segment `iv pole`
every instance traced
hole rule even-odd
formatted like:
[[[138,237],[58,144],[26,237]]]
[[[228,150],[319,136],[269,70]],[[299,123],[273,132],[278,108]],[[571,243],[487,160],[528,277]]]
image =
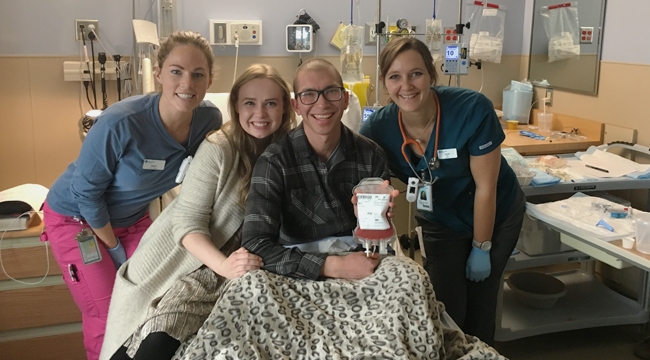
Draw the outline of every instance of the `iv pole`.
[[[374,106],[380,106],[380,96],[379,91],[380,87],[380,83],[379,76],[380,78],[379,60],[381,48],[381,38],[387,35],[382,32],[386,24],[381,21],[381,0],[377,0],[377,16],[375,25],[376,41],[376,65],[375,88],[375,101]],[[458,0],[459,7],[458,16],[458,22],[455,26],[457,35],[459,35],[457,43],[462,43],[461,39],[463,35],[463,28],[466,27],[469,29],[470,25],[469,23],[465,24],[462,23],[462,19],[463,7],[462,0]],[[456,86],[460,87],[461,82],[460,78],[461,74],[456,74]],[[409,36],[414,35],[427,35],[425,34],[416,34],[412,33],[406,34],[397,33],[392,35],[402,36],[403,35]],[[476,65],[480,70],[480,62]]]
[[[381,42],[382,36],[387,36],[382,32],[386,24],[381,21],[381,4],[382,0],[377,0],[377,14],[375,26],[376,42],[376,65],[375,88],[375,101],[374,106],[380,106],[380,96],[379,92],[380,86],[380,75],[379,60],[381,49]],[[456,25],[456,31],[459,36],[457,43],[461,43],[461,38],[463,34],[463,28],[465,27],[469,28],[469,23],[465,24],[462,23],[462,0],[458,0],[459,8],[458,22]],[[412,226],[411,221],[413,208],[413,204],[409,202],[408,223],[408,235],[409,239],[413,240],[410,235]],[[409,255],[412,259],[414,256],[414,244],[411,243],[409,251]],[[456,86],[460,88],[460,74],[456,74]],[[425,34],[402,34],[398,33],[392,35],[427,35]]]
[[[456,25],[456,32],[459,36],[458,37],[458,43],[462,43],[461,38],[462,40],[463,32],[463,27],[465,26],[462,22],[462,13],[463,11],[462,0],[459,0],[458,21]],[[461,76],[460,74],[456,74],[456,86],[460,88],[461,82]],[[469,28],[469,25],[466,26]]]
[[[375,89],[375,101],[374,106],[380,106],[380,102],[379,100],[380,96],[379,91],[380,87],[379,86],[380,80],[379,82],[380,73],[379,64],[381,36],[379,35],[383,33],[383,28],[385,25],[381,20],[381,0],[377,0],[377,15],[375,27],[376,41],[376,66]]]

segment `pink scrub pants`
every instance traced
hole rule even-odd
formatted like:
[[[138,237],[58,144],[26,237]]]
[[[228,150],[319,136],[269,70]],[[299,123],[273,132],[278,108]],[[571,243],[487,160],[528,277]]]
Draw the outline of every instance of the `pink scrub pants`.
[[[41,241],[49,241],[54,256],[62,272],[62,276],[82,314],[82,326],[84,337],[84,344],[88,360],[97,360],[102,346],[111,296],[116,275],[116,269],[102,242],[98,239],[102,260],[89,265],[84,264],[75,236],[83,229],[81,223],[69,216],[65,216],[55,212],[45,203],[43,208],[44,212],[44,230]],[[132,226],[114,229],[114,233],[120,240],[126,252],[128,259],[134,253],[142,236],[152,222],[147,213]],[[83,228],[89,226],[84,221]],[[70,274],[70,268],[74,274]]]

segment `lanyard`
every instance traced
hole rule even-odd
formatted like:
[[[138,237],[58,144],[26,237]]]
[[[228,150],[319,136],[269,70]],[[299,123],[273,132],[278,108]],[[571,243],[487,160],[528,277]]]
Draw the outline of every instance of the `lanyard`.
[[[406,135],[403,123],[401,110],[398,110],[398,122],[403,141],[401,149],[402,155],[413,172],[420,180],[424,182],[424,179],[420,178],[411,164],[411,162],[405,150],[408,145],[414,145],[421,154],[426,163],[425,151],[422,148],[419,142],[409,138]],[[437,118],[435,126],[436,128],[436,132],[433,156],[430,162],[427,162],[427,167],[429,171],[430,180],[434,180],[431,173],[432,167],[435,171],[439,166],[439,161],[437,157],[439,133],[441,117],[440,104],[435,94],[432,94],[436,103]]]

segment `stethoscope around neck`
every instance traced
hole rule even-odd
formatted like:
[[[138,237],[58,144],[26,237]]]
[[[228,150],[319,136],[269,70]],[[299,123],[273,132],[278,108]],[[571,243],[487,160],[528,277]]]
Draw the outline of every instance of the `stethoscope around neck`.
[[[440,105],[435,93],[432,93],[434,100],[436,103],[436,126],[435,124],[436,131],[433,157],[428,161],[427,166],[429,171],[430,179],[433,179],[431,172],[440,168],[440,161],[437,154],[438,153],[439,135],[441,116]],[[398,110],[398,122],[403,140],[401,148],[402,155],[409,166],[413,171],[415,175],[419,177],[411,164],[411,161],[406,152],[406,146],[413,144],[422,155],[422,156],[426,162],[425,152],[421,147],[420,143],[407,137],[404,127],[401,110]]]

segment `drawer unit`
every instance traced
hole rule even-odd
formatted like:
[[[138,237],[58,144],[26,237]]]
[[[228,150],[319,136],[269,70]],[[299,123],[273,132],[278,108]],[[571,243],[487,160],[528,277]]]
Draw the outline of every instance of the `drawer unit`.
[[[24,231],[6,232],[2,241],[0,254],[5,272],[0,271],[0,359],[5,360],[32,359],[46,360],[53,359],[86,359],[81,328],[81,314],[73,300],[62,278],[60,269],[55,261],[50,248],[38,240],[43,226],[39,220],[32,227]],[[27,284],[12,280],[11,277]]]

